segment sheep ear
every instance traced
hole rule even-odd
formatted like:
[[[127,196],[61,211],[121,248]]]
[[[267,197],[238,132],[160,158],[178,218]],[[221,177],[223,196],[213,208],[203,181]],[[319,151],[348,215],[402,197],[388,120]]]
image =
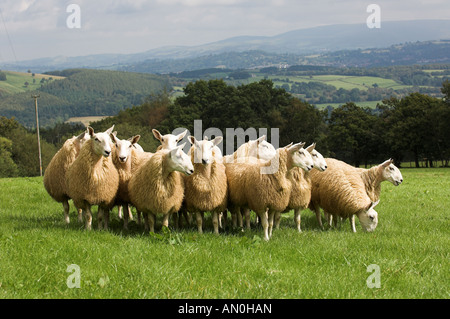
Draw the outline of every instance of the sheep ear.
[[[384,168],[385,168],[389,166],[389,165],[393,163],[393,159],[392,158],[388,160],[387,160],[380,165]]]
[[[296,144],[295,144],[291,146],[287,149],[290,152],[294,152],[299,150],[307,143],[303,142],[303,143],[301,142]]]
[[[105,131],[108,135],[109,134],[112,133],[115,125],[112,125],[110,128]]]
[[[287,145],[283,147],[283,148],[287,149],[293,145],[293,142],[292,142]]]
[[[190,143],[194,145],[196,141],[195,137],[193,136],[189,136],[188,139],[190,142]]]
[[[78,140],[82,140],[87,132],[84,132],[82,133],[76,137]]]
[[[309,152],[313,151],[316,145],[316,143],[314,143],[312,144],[305,149]]]
[[[368,209],[367,210],[367,211],[371,209],[373,209],[379,204],[380,200],[379,200],[375,202],[372,202]]]
[[[139,135],[135,135],[137,136],[133,136],[131,140],[131,142],[133,145],[137,143],[140,139],[141,136]]]
[[[265,140],[266,140],[266,135],[263,135],[257,139],[256,142],[258,144]]]
[[[113,143],[116,145],[118,144],[118,139],[114,133],[110,133],[109,135]]]
[[[177,137],[176,141],[178,142],[182,140],[187,133],[189,131],[186,129],[185,131],[177,135]]]
[[[162,141],[162,137],[161,133],[157,130],[156,129],[152,129],[152,132],[154,136],[157,140]]]
[[[212,141],[215,146],[221,143],[223,139],[223,138],[222,136],[218,136],[213,139],[215,140],[212,140]]]
[[[207,141],[209,140],[207,136],[204,136],[204,140]]]
[[[92,127],[88,126],[88,129],[87,127],[89,135],[92,137],[94,136],[94,129]]]

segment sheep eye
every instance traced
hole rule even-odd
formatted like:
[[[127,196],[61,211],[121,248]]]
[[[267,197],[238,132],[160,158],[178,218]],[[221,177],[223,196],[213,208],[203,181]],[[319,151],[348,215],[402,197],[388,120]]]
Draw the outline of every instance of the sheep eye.
[[[99,142],[99,140],[96,136],[95,141]]]
[[[390,170],[393,171],[394,171],[394,168],[393,167],[389,167]]]
[[[369,216],[370,220],[372,220],[373,222],[374,218],[373,216]]]

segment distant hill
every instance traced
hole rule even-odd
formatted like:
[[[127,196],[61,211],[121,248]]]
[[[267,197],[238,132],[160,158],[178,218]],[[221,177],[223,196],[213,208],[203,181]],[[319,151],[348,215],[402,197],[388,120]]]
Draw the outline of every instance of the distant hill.
[[[67,70],[47,73],[48,77],[57,76],[66,78],[57,81],[53,81],[33,91],[20,92],[0,98],[0,115],[8,117],[14,116],[22,124],[28,127],[35,127],[35,117],[34,104],[29,93],[39,93],[39,113],[40,125],[45,126],[64,121],[73,116],[100,116],[115,115],[119,111],[132,106],[141,104],[147,96],[165,90],[171,91],[171,87],[166,78],[156,75],[115,71],[80,69]]]
[[[231,52],[262,51],[272,54],[293,55],[303,56],[313,54],[322,54],[342,50],[347,50],[388,47],[395,44],[402,43],[433,40],[450,39],[450,20],[414,20],[410,21],[382,21],[380,29],[369,29],[366,24],[350,24],[332,25],[296,30],[273,36],[241,36],[196,46],[176,46],[164,47],[133,54],[103,54],[80,57],[56,57],[17,62],[17,64],[8,64],[0,65],[0,69],[19,70],[23,71],[29,69],[35,72],[42,72],[59,69],[74,68],[124,69],[131,68],[137,69],[136,65],[144,63],[165,63],[162,61],[168,60],[172,63],[179,59],[188,59]]]

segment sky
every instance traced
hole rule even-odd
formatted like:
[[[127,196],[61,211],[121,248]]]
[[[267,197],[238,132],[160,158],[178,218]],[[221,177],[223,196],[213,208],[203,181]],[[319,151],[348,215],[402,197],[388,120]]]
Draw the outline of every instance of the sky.
[[[373,3],[380,7],[381,25],[385,21],[428,19],[450,19],[450,0],[444,0],[400,0],[219,0],[71,0],[67,1],[55,0],[0,0],[0,62],[13,62],[45,57],[66,56],[82,56],[91,54],[114,53],[135,53],[166,46],[186,45],[190,46],[209,43],[236,36],[271,36],[294,30],[326,25],[366,23],[368,16],[367,7]],[[78,5],[79,13],[67,9],[72,4]],[[73,27],[79,20],[79,28]]]

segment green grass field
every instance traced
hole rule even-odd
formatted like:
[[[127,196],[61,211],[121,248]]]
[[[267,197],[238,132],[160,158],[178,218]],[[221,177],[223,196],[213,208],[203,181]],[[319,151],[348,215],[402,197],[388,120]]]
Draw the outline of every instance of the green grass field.
[[[6,75],[6,81],[0,81],[0,93],[9,94],[13,94],[22,92],[35,90],[41,87],[41,83],[40,82],[42,78],[47,79],[51,78],[54,80],[64,79],[64,77],[42,74],[36,74],[32,77],[32,73],[28,73],[11,71],[3,71]],[[29,82],[28,86],[25,86],[25,82]],[[35,81],[33,84],[33,78]]]
[[[215,237],[210,222],[201,236],[193,229],[161,231],[159,219],[156,234],[146,234],[132,221],[129,233],[122,232],[122,223],[117,217],[116,208],[112,214],[111,230],[86,232],[77,222],[75,211],[71,208],[71,224],[66,226],[63,221],[62,205],[53,201],[45,191],[40,177],[28,178],[0,179],[0,298],[252,298],[264,299],[275,298],[449,298],[449,246],[450,168],[430,169],[402,169],[404,183],[397,187],[383,182],[381,201],[377,208],[380,223],[374,233],[363,233],[357,221],[357,233],[351,233],[348,221],[344,221],[340,229],[319,230],[314,216],[308,209],[302,213],[302,234],[295,231],[292,212],[283,216],[281,228],[275,231],[269,243],[262,240],[262,231],[256,228],[249,231],[228,230]],[[380,288],[368,288],[367,281],[372,274],[368,265],[378,265]],[[75,273],[67,272],[68,266],[74,264],[79,266],[80,288],[68,288]]]

